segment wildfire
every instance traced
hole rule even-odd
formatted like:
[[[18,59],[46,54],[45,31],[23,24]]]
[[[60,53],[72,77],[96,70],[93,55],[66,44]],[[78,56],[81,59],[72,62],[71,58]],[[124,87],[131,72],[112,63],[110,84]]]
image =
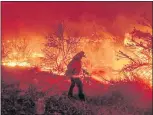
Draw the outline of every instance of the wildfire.
[[[3,62],[2,64],[6,66],[11,66],[12,67],[19,66],[26,67],[30,67],[31,65],[27,62]]]
[[[151,59],[152,55],[152,52],[147,50],[144,46],[146,46],[146,42],[144,41],[142,40],[144,39],[135,39],[136,42],[132,41],[132,36],[128,33],[125,34],[124,45],[127,46],[135,46],[135,48],[136,49],[132,50],[133,55],[129,55],[136,59],[138,61],[132,63],[134,64],[131,64],[131,68],[136,68],[136,69],[132,71],[134,72],[130,71],[127,71],[126,74],[129,74],[131,76],[130,72],[131,73],[133,73],[133,72],[138,76],[141,78],[151,86],[152,86],[152,57]]]
[[[114,80],[123,79],[126,77],[122,75],[118,79],[115,74],[114,76],[113,70],[119,70],[125,66],[123,65],[129,64],[130,62],[124,59],[121,59],[119,62],[116,58],[116,51],[118,51],[118,49],[123,50],[127,53],[129,51],[125,47],[129,45],[136,45],[131,41],[132,39],[132,35],[131,37],[130,33],[125,33],[124,44],[123,46],[120,46],[115,42],[111,39],[107,39],[108,36],[107,35],[103,38],[107,38],[106,39],[100,38],[96,40],[92,40],[92,38],[87,38],[89,39],[83,38],[82,38],[80,42],[78,47],[78,51],[83,50],[86,54],[86,56],[87,58],[83,60],[84,68],[88,70],[89,73],[91,73],[91,77],[92,77],[96,80],[102,82],[106,81],[102,78],[104,78],[109,81],[110,80]],[[26,56],[22,54],[22,52],[13,51],[9,53],[9,55],[10,57],[5,59],[2,61],[2,65],[14,67],[16,66],[27,67],[32,67],[33,65],[32,63],[34,62],[40,66],[40,70],[43,71],[52,72],[56,74],[60,74],[63,75],[66,68],[66,67],[61,65],[64,69],[62,70],[63,72],[58,73],[58,71],[51,68],[55,65],[51,65],[52,67],[47,66],[42,64],[42,62],[35,59],[39,58],[43,58],[46,56],[41,52],[32,52],[30,55]],[[139,68],[140,69],[136,72],[141,76],[146,76],[150,81],[148,82],[152,81],[151,76],[152,76],[152,72],[150,68],[149,69]],[[135,58],[139,58],[143,59],[144,62],[148,62],[147,61],[146,57],[140,52],[144,49],[140,48],[138,48],[134,51],[135,55],[129,54],[131,56],[138,56]],[[62,60],[62,57],[58,57],[57,62],[59,65]],[[127,71],[127,74],[130,78],[130,75]],[[29,63],[29,58],[32,61],[30,62]],[[11,42],[10,40],[6,42]],[[68,54],[71,55],[73,54]]]
[[[35,58],[38,57],[44,57],[43,53],[39,53],[36,52],[32,53],[31,57]]]
[[[130,34],[129,33],[125,33],[124,44],[125,45],[132,44],[131,40],[132,38]]]

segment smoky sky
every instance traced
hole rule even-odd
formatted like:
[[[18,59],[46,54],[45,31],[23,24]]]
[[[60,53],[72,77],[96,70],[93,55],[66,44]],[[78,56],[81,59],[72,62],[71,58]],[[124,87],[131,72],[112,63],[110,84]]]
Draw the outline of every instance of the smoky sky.
[[[145,14],[150,21],[152,20],[152,3],[150,2],[2,2],[2,6],[1,4],[2,9],[1,14],[2,12],[2,36],[15,35],[25,31],[30,34],[31,33],[36,33],[43,34],[48,32],[53,29],[57,22],[63,20],[69,20],[66,22],[70,22],[75,27],[74,32],[77,27],[81,35],[81,30],[84,25],[83,26],[84,22],[90,22],[86,24],[89,24],[94,21],[97,25],[101,25],[105,27],[108,31],[114,34],[114,35],[121,34],[121,29],[125,28],[123,25],[127,26],[128,22],[129,24],[132,22],[127,20],[136,20],[137,17],[145,13]]]

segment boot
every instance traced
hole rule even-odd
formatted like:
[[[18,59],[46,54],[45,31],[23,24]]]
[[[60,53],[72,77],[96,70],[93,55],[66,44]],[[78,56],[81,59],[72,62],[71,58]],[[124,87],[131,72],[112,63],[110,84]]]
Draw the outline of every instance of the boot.
[[[81,101],[85,101],[85,97],[83,93],[78,95],[80,96],[79,97]]]

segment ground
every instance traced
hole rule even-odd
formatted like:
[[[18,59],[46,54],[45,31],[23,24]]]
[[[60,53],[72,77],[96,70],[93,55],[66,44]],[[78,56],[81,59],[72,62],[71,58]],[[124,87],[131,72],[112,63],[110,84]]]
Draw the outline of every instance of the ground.
[[[146,85],[139,81],[121,81],[112,85],[101,84],[101,83],[91,78],[91,84],[84,82],[84,91],[86,96],[86,100],[87,101],[83,102],[78,99],[77,92],[77,88],[75,88],[75,95],[76,99],[70,99],[67,97],[67,93],[70,83],[67,77],[55,75],[51,73],[46,72],[42,72],[36,69],[29,68],[13,67],[2,67],[2,115],[10,114],[15,115],[22,114],[29,115],[33,115],[39,112],[43,112],[37,110],[40,104],[44,105],[44,111],[43,111],[45,115],[53,115],[57,114],[66,115],[152,115],[152,88],[150,88]]]

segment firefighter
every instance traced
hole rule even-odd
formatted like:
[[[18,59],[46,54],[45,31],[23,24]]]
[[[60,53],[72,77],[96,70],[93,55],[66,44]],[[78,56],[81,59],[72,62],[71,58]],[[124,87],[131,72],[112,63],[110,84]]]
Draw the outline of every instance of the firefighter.
[[[78,95],[80,99],[80,100],[85,101],[85,97],[83,91],[83,86],[82,82],[80,78],[83,71],[82,70],[82,64],[81,60],[84,56],[85,58],[85,54],[82,50],[81,52],[77,53],[70,62],[67,66],[67,69],[65,75],[66,73],[66,76],[70,77],[71,81],[71,83],[68,94],[68,97],[73,97],[73,89],[75,86],[76,84],[78,88]]]

